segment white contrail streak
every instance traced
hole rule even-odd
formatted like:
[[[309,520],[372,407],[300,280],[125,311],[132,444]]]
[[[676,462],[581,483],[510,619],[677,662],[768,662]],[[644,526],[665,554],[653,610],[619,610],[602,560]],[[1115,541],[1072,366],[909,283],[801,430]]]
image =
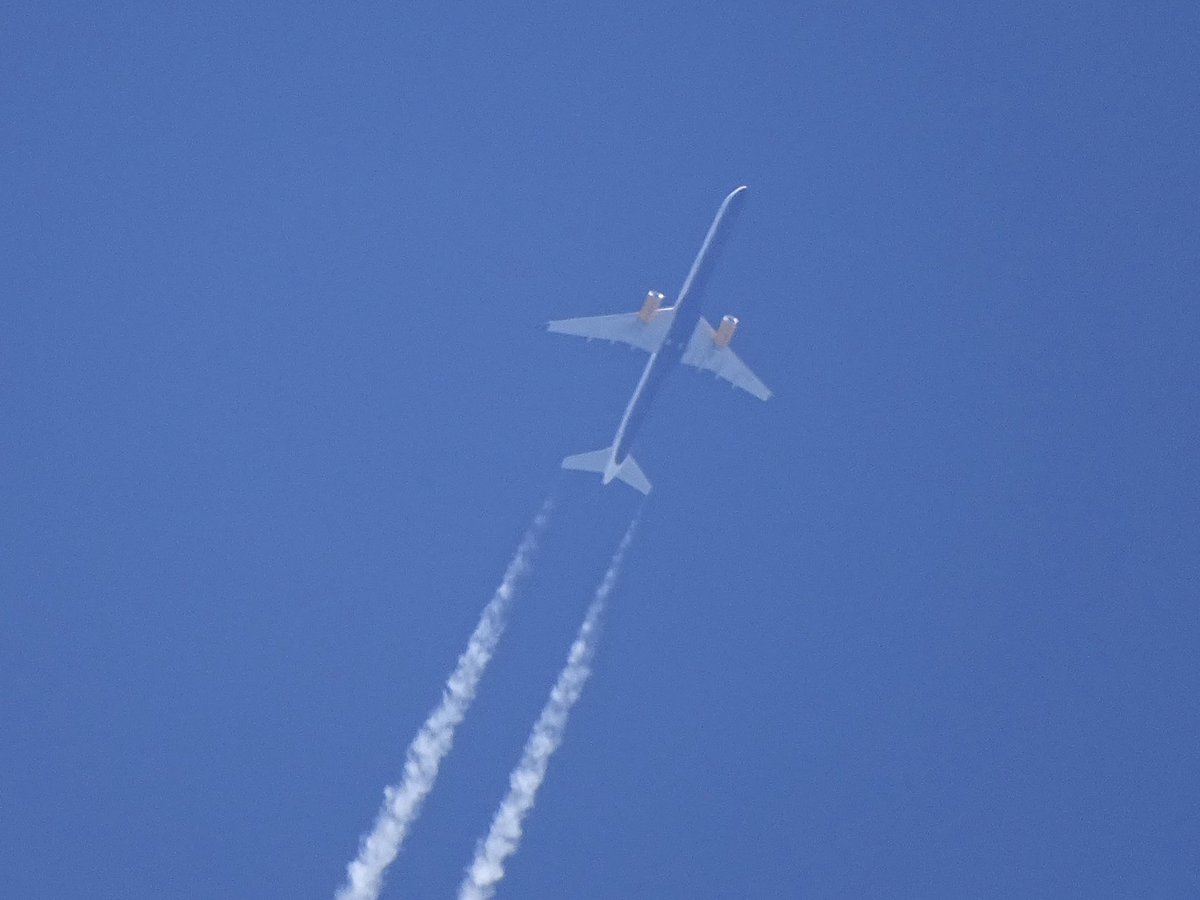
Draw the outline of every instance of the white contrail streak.
[[[602,614],[608,597],[614,586],[637,524],[636,518],[625,533],[596,592],[569,652],[568,658],[547,701],[526,742],[521,759],[510,775],[510,790],[498,807],[487,835],[477,846],[475,856],[459,889],[459,900],[490,900],[503,876],[505,862],[518,848],[523,831],[523,821],[534,805],[537,792],[544,779],[550,759],[562,740],[572,707],[580,696],[590,673]]]
[[[480,619],[446,684],[440,704],[432,711],[408,748],[402,781],[384,788],[384,801],[371,832],[362,837],[357,858],[348,864],[346,882],[336,893],[337,900],[376,900],[380,894],[384,871],[395,858],[436,779],[440,764],[451,748],[457,726],[461,723],[475,696],[479,681],[492,656],[506,625],[508,611],[518,582],[529,571],[538,540],[548,521],[553,502],[549,497],[542,505],[524,535],[493,596],[484,609]]]

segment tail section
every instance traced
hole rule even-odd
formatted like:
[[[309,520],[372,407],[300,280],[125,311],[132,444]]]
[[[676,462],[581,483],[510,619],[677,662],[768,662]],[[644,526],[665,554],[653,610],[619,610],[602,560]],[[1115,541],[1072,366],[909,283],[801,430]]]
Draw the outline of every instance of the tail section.
[[[619,479],[645,495],[651,491],[652,486],[633,457],[627,455],[622,463],[614,469],[610,468],[613,455],[613,447],[569,456],[562,461],[562,469],[599,473],[603,475],[605,485],[614,478]]]
[[[653,487],[632,456],[628,455],[617,470],[616,477],[640,492],[644,495],[648,495]]]
[[[599,450],[568,456],[562,461],[562,469],[601,473],[605,472],[612,453],[612,447]]]

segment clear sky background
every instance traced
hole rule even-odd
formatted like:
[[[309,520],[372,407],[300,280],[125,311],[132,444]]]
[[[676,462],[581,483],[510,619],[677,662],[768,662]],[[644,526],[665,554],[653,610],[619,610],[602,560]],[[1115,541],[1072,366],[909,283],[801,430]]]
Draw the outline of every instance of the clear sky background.
[[[613,604],[595,669],[499,895],[512,898],[1200,897],[1200,416],[1200,211],[1200,6],[1194,3],[648,3],[620,4],[144,3],[8,5],[0,32],[0,895],[39,898],[329,898],[537,504],[556,490],[560,508],[484,685],[383,897],[451,897],[638,496],[556,468],[562,456],[606,445],[641,370],[639,353],[544,333],[544,320],[635,309],[649,288],[675,293],[721,198],[741,182],[751,191],[709,287],[706,313],[742,317],[734,348],[777,393],[766,405],[693,372],[676,372],[635,448],[654,488]]]

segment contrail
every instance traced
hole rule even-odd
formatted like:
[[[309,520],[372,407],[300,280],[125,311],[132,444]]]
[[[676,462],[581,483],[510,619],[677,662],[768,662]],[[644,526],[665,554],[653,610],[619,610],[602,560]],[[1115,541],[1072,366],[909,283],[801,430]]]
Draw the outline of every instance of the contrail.
[[[436,779],[440,764],[452,746],[456,728],[462,721],[475,696],[479,681],[492,656],[506,625],[507,615],[517,583],[528,572],[538,540],[548,521],[554,500],[547,497],[524,534],[499,586],[483,611],[480,619],[446,684],[440,704],[433,710],[409,746],[401,782],[384,788],[384,801],[371,832],[362,837],[357,858],[347,865],[347,881],[336,893],[337,900],[376,900],[381,890],[384,871],[395,858]]]
[[[477,846],[475,856],[459,889],[459,900],[488,900],[494,896],[497,885],[504,875],[504,863],[518,848],[523,829],[523,821],[534,805],[537,792],[544,779],[549,761],[562,740],[572,707],[581,694],[590,673],[602,614],[608,597],[614,586],[637,524],[636,518],[631,523],[615,552],[582,622],[565,664],[527,740],[521,759],[510,775],[510,790],[496,811],[487,835]]]

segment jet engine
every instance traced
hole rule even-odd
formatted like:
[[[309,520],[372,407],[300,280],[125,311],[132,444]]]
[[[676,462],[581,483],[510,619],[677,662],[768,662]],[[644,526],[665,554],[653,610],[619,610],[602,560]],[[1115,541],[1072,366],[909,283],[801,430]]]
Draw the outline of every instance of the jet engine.
[[[724,315],[720,324],[713,336],[713,342],[718,347],[723,348],[728,346],[738,325],[739,320],[735,317],[730,315]]]
[[[647,323],[651,321],[659,309],[664,300],[664,293],[653,291],[649,291],[638,315],[640,321]]]

